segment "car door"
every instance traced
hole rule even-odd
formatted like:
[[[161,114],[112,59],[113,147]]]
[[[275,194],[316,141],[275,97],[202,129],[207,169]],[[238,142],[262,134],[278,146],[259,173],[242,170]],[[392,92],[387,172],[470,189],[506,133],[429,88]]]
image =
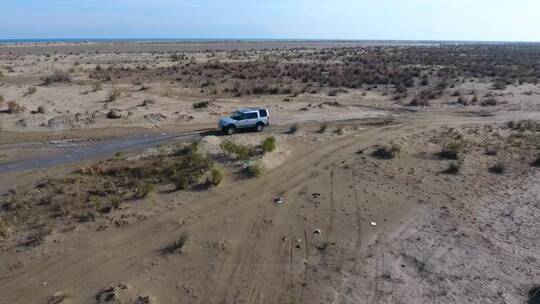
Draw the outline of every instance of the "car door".
[[[242,116],[242,118],[238,123],[239,128],[247,128],[253,126],[253,114],[255,113],[243,113]],[[256,117],[256,112],[255,115]]]

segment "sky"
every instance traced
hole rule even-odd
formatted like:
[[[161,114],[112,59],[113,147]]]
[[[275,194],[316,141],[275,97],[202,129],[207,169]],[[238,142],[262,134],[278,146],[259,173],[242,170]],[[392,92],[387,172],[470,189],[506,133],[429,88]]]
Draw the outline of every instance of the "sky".
[[[0,39],[88,38],[173,38],[196,39],[348,39],[371,40],[457,40],[480,41],[540,41],[540,0],[325,0],[18,0],[0,0]]]

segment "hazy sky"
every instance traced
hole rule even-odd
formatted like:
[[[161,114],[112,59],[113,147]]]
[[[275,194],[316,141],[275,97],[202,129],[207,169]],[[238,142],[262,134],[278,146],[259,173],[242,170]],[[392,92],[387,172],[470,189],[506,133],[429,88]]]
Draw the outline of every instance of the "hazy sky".
[[[514,41],[540,41],[540,0],[313,0],[0,0],[0,39],[37,38],[204,38],[337,39],[401,39],[424,40],[481,40]]]

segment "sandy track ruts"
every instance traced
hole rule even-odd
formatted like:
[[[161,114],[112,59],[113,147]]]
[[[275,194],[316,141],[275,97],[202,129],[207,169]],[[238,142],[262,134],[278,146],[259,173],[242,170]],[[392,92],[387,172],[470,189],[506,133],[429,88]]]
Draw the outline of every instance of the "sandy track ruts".
[[[299,228],[289,226],[287,220],[295,216],[291,212],[293,204],[285,204],[276,209],[271,200],[278,192],[293,200],[307,180],[333,167],[336,162],[387,137],[423,130],[427,127],[442,124],[455,124],[484,121],[490,118],[457,118],[453,115],[419,119],[402,125],[395,125],[359,132],[335,139],[313,148],[308,148],[295,152],[285,164],[267,173],[259,179],[249,181],[241,186],[222,191],[219,196],[197,204],[191,204],[153,219],[110,233],[100,233],[92,243],[55,258],[29,270],[0,278],[0,284],[3,288],[2,302],[11,303],[37,303],[50,296],[50,290],[69,290],[77,292],[77,296],[91,303],[95,292],[111,282],[122,281],[126,273],[137,266],[146,257],[159,254],[159,249],[165,246],[177,236],[179,231],[194,232],[216,223],[222,223],[231,217],[240,218],[244,221],[240,236],[235,237],[241,241],[234,244],[215,276],[215,281],[208,294],[200,303],[252,303],[267,302],[270,297],[277,297],[287,286],[286,280],[279,273],[287,273],[287,263],[282,263],[293,244],[293,240],[281,241],[286,232]],[[262,217],[273,220],[273,225],[269,227],[260,226]],[[35,288],[43,282],[50,282],[47,289]],[[354,255],[350,252],[343,252],[341,259]],[[187,220],[187,224],[177,224],[183,220]],[[262,208],[258,208],[256,202],[261,202]],[[356,239],[357,247],[361,239]]]

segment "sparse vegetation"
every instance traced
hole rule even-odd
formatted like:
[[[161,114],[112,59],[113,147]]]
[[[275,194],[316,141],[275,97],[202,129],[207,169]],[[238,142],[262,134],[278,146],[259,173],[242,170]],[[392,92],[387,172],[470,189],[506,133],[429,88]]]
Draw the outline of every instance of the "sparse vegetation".
[[[287,133],[290,134],[296,134],[298,132],[299,128],[298,124],[294,124],[294,125],[290,127]]]
[[[506,90],[507,86],[506,82],[502,79],[497,79],[493,84],[493,89],[498,90]]]
[[[113,90],[109,92],[107,100],[107,102],[113,102],[117,100],[121,95],[122,94],[121,91],[115,88]]]
[[[8,105],[7,113],[12,114],[16,114],[20,113],[24,111],[24,107],[19,104],[18,103],[14,101],[9,101],[7,105]]]
[[[508,123],[508,127],[513,130],[521,131],[522,132],[527,131],[536,132],[540,132],[540,123],[539,121],[531,120],[522,120],[520,121],[511,121]]]
[[[136,194],[136,196],[139,198],[144,198],[148,196],[151,193],[155,191],[155,187],[154,184],[148,182],[142,181],[137,185]]]
[[[496,106],[498,104],[498,100],[495,98],[491,97],[486,99],[481,102],[481,106]]]
[[[93,92],[97,92],[101,90],[102,90],[102,82],[100,81],[94,81],[91,83],[92,91]]]
[[[184,247],[188,241],[189,240],[189,236],[188,234],[184,232],[173,242],[169,245],[161,250],[163,254],[171,254],[180,252]]]
[[[71,76],[67,72],[59,70],[56,70],[53,74],[44,78],[44,84],[47,85],[54,83],[64,82],[65,83],[71,82]]]
[[[503,174],[505,171],[505,166],[503,162],[500,161],[498,162],[489,168],[489,172],[497,174]]]
[[[198,102],[193,104],[193,108],[196,109],[201,109],[206,108],[208,107],[210,103],[208,101],[204,101],[202,102]]]
[[[266,153],[274,151],[277,147],[276,141],[275,137],[272,136],[267,138],[262,142],[261,146],[263,151]]]
[[[461,149],[461,143],[457,142],[452,142],[445,144],[442,149],[438,154],[438,156],[445,159],[456,160],[458,159],[459,150]]]
[[[229,140],[224,140],[220,145],[220,147],[222,151],[230,156],[235,156],[240,160],[244,160],[242,161],[248,160],[256,155],[256,149],[253,147],[248,146],[239,144],[237,144]]]
[[[451,162],[447,169],[446,169],[441,173],[454,175],[456,174],[460,171],[461,165],[459,162]]]
[[[324,123],[320,126],[320,127],[318,131],[317,132],[321,134],[326,132],[326,131],[328,128],[328,124]]]
[[[540,156],[537,157],[537,158],[532,164],[533,167],[540,167]]]
[[[0,219],[0,240],[8,238],[10,235],[10,227],[1,217]]]
[[[380,146],[375,149],[372,153],[372,156],[381,159],[392,159],[396,157],[401,151],[401,149],[398,145],[394,144],[389,145],[391,146]]]
[[[30,86],[25,93],[24,96],[29,96],[35,94],[37,92],[37,88],[33,86]]]
[[[223,179],[223,171],[219,168],[215,166],[211,169],[211,183],[213,186],[217,186],[220,185]]]
[[[261,165],[254,163],[247,165],[244,171],[247,177],[254,178],[262,176],[263,172],[263,169]]]

